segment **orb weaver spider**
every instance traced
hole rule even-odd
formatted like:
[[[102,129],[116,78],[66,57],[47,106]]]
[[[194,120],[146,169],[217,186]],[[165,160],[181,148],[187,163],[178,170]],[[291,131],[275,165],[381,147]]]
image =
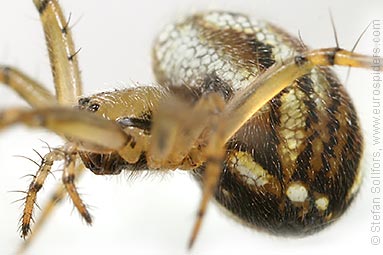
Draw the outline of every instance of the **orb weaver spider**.
[[[250,117],[244,117],[244,115],[240,114],[239,114],[233,110],[244,102],[244,96],[240,97],[237,91],[240,89],[236,88],[235,89],[235,93],[231,90],[232,88],[230,87],[222,92],[223,91],[216,91],[215,87],[217,84],[221,86],[222,85],[226,85],[219,80],[220,75],[216,75],[219,77],[213,77],[213,79],[209,79],[207,80],[205,79],[197,82],[198,85],[202,84],[203,86],[208,85],[213,84],[213,87],[211,88],[208,86],[207,91],[200,91],[196,90],[195,92],[193,85],[192,87],[192,84],[186,84],[190,86],[188,87],[184,87],[188,89],[187,90],[186,92],[189,93],[190,91],[190,94],[184,94],[185,92],[183,91],[178,91],[178,87],[173,88],[173,87],[164,88],[164,93],[162,94],[162,87],[153,89],[156,92],[152,94],[155,94],[160,93],[161,95],[158,99],[162,99],[162,96],[163,96],[170,97],[169,102],[170,102],[169,106],[167,103],[159,103],[159,104],[158,108],[163,110],[159,110],[158,112],[153,114],[153,118],[153,123],[156,124],[160,125],[161,121],[162,123],[163,121],[164,125],[169,125],[164,120],[168,118],[169,118],[169,121],[176,120],[181,123],[177,124],[180,125],[183,127],[178,130],[182,130],[182,132],[187,131],[190,133],[190,130],[186,129],[189,127],[194,129],[193,130],[204,128],[213,124],[209,122],[209,125],[205,123],[203,127],[199,127],[197,124],[197,128],[192,127],[195,124],[187,122],[188,121],[183,118],[185,117],[178,114],[182,113],[182,115],[190,113],[189,112],[190,108],[195,109],[196,112],[192,111],[191,111],[189,116],[186,117],[188,117],[192,116],[193,122],[201,123],[208,120],[213,122],[214,123],[221,123],[215,125],[218,130],[215,132],[210,131],[212,130],[204,131],[206,130],[203,131],[209,134],[204,134],[200,135],[200,133],[194,134],[198,136],[198,140],[202,141],[198,141],[199,145],[203,145],[200,147],[207,148],[206,151],[200,153],[204,155],[209,155],[210,152],[212,155],[216,155],[217,149],[209,149],[210,147],[209,146],[217,147],[222,148],[224,143],[225,144],[228,139],[228,138],[221,139],[221,137],[225,137],[225,132],[229,132],[231,134],[226,134],[226,137],[232,137],[233,132],[237,131],[238,127],[234,127],[232,128],[236,130],[230,132],[225,130],[221,131],[219,127],[228,127],[229,125],[230,124],[226,123],[229,118],[230,122],[237,117],[245,118],[246,120]],[[79,153],[84,161],[88,160],[88,164],[89,168],[93,168],[94,171],[99,171],[99,169],[97,169],[92,165],[91,167],[90,163],[95,163],[93,162],[98,160],[96,159],[92,159],[93,154],[89,154],[86,152],[84,154],[84,151],[88,151],[99,153],[104,153],[106,154],[110,152],[109,148],[105,148],[103,147],[108,147],[111,145],[106,146],[102,141],[100,145],[98,140],[96,141],[92,138],[97,137],[102,137],[99,135],[88,137],[88,133],[86,132],[81,134],[77,134],[77,132],[82,128],[70,128],[70,130],[62,130],[62,128],[66,128],[65,126],[61,125],[56,127],[57,122],[56,122],[55,118],[60,117],[58,118],[64,117],[64,114],[68,113],[68,114],[70,121],[66,122],[67,121],[63,121],[71,125],[80,125],[80,127],[83,123],[85,126],[90,125],[90,123],[94,123],[90,126],[94,127],[92,129],[96,126],[100,125],[100,126],[104,125],[103,122],[108,128],[101,128],[102,134],[106,134],[106,132],[109,136],[109,133],[112,135],[114,134],[121,133],[121,136],[126,136],[125,134],[117,131],[120,127],[116,127],[116,125],[114,124],[109,124],[112,122],[108,122],[100,118],[95,118],[94,115],[80,113],[77,111],[76,115],[77,115],[79,119],[78,123],[74,121],[77,117],[72,114],[75,111],[71,109],[58,107],[56,107],[47,108],[50,110],[45,112],[45,110],[41,108],[40,110],[40,108],[34,112],[27,111],[16,109],[11,111],[11,110],[7,111],[3,113],[3,120],[2,124],[4,125],[8,125],[9,124],[18,121],[25,122],[29,121],[24,117],[27,116],[38,116],[38,121],[40,121],[42,117],[49,121],[52,116],[53,123],[54,126],[50,126],[51,129],[54,130],[58,127],[58,133],[62,133],[67,138],[71,141],[68,145],[70,147],[65,147],[65,151],[71,151],[75,152],[79,151]],[[165,141],[160,141],[163,139],[157,138],[155,138],[157,136],[153,133],[158,130],[161,130],[161,127],[153,127],[147,122],[152,119],[148,117],[150,117],[151,115],[140,118],[135,118],[137,119],[132,118],[122,119],[119,123],[119,124],[129,129],[134,128],[136,128],[145,132],[143,133],[150,131],[154,138],[152,138],[150,144],[155,144],[159,145],[157,147],[163,147],[161,144]],[[290,62],[289,63],[290,59],[288,58],[283,60],[284,64],[285,65],[277,66],[273,67],[275,66],[270,65],[270,69],[271,68],[275,68],[274,70],[272,69],[269,71],[272,77],[274,77],[274,75],[278,77],[277,72],[279,70],[283,68],[285,68],[290,69],[288,68],[296,69],[298,63],[300,66],[298,71],[302,71],[302,75],[305,71],[304,68],[306,64],[309,66],[306,68],[310,69],[312,68],[311,63],[312,60],[314,64],[318,64],[314,62],[318,60],[316,59],[315,59],[310,60],[310,55],[307,57],[310,61],[306,63],[306,61],[299,61],[303,59],[299,59],[305,54],[309,54],[310,53],[304,52],[303,51],[302,56],[300,55],[299,54],[299,58],[296,58]],[[192,169],[196,167],[195,165],[199,165],[202,162],[211,162],[212,166],[218,162],[220,162],[220,160],[211,160],[207,161],[205,157],[200,163],[198,159],[196,163],[193,159],[196,159],[195,157],[199,158],[199,154],[195,155],[193,151],[193,157],[190,157],[192,160],[189,162],[183,162],[181,165],[179,162],[175,163],[172,163],[172,161],[164,163],[165,162],[158,163],[158,165],[157,166],[154,162],[151,168],[160,168],[169,169],[177,167],[181,167],[182,169],[182,166],[188,169]],[[63,104],[67,104],[72,105],[74,102],[74,98],[77,98],[82,93],[78,92],[81,90],[81,86],[74,85],[76,86],[74,87],[78,89],[63,89],[63,87],[62,86],[57,84],[57,80],[56,83],[57,95],[58,101],[62,100]],[[70,66],[72,64],[70,63],[75,63],[76,59],[75,52],[74,48],[70,49],[70,46],[68,51],[72,53],[70,55],[66,55],[67,61],[65,60],[65,57],[61,58],[60,63],[64,62],[68,62]],[[77,202],[77,206],[82,213],[83,211],[82,215],[89,221],[85,208],[82,204],[81,206],[81,201],[75,198],[73,199]],[[221,144],[218,145],[214,146],[210,142],[215,140],[214,139],[215,135],[212,135],[212,138],[210,138],[211,134],[209,133],[213,133],[219,134],[219,137],[216,137],[216,139],[220,138],[218,139],[225,141],[225,142],[216,141]],[[6,78],[16,74],[15,78],[19,77],[17,73],[13,73],[12,74],[12,69],[3,68],[3,72],[8,74],[4,76]],[[67,180],[73,178],[71,177],[65,176],[67,177],[62,178],[67,181],[67,187],[73,192],[75,192],[72,185],[72,180]],[[335,51],[327,51],[323,50],[323,51],[314,52],[312,56],[316,56],[321,53],[325,55],[333,55]],[[185,100],[187,103],[191,103],[192,106],[197,106],[198,104],[194,102],[201,102],[202,106],[201,105],[202,112],[200,112],[198,107],[196,108],[190,107],[190,105],[186,103],[186,108],[184,102],[179,100],[180,98]],[[190,139],[190,137],[181,135],[181,137],[175,138],[173,139],[181,139],[182,142],[178,141],[173,144],[177,144],[177,146],[180,144],[188,144],[182,139]],[[91,103],[88,108],[93,111],[96,111],[96,114],[101,113],[103,113],[102,112],[95,108],[100,107]],[[65,155],[65,158],[70,156],[70,154],[69,154],[58,155],[62,153],[62,152],[57,150],[53,150],[53,154],[60,158],[60,157],[64,157],[62,156]],[[214,101],[213,102],[213,113],[208,112],[208,113],[204,112],[205,109],[211,110],[206,106],[210,104],[210,100]],[[80,104],[82,108],[86,108],[85,105],[88,105],[89,101],[87,100],[90,98],[88,98],[80,100]],[[246,158],[242,161],[248,163],[249,163],[249,161],[246,157],[246,155],[240,155],[232,156],[237,160],[244,157]],[[69,165],[68,170],[69,171],[63,172],[66,174],[70,176],[71,176],[71,168],[72,168],[69,163],[75,161],[71,159],[67,161]],[[57,75],[63,78],[68,77],[75,77],[77,72],[76,71],[70,75],[66,75],[58,74]],[[199,101],[198,100],[201,96],[202,95],[206,95],[210,95],[206,97],[208,101],[206,104],[203,100]],[[266,74],[263,74],[259,79],[257,78],[260,84],[266,84],[260,81],[262,81],[261,77],[262,78],[263,76],[266,81],[268,78]],[[158,78],[160,82],[161,83],[165,85],[166,85],[166,81],[170,79],[165,78],[161,77],[163,78]],[[262,92],[262,98],[264,102],[268,101],[268,100],[266,96],[267,92]],[[112,162],[119,162],[118,166],[122,166],[127,167],[129,166],[124,165],[124,163],[118,160]],[[147,90],[142,93],[146,95],[144,97],[146,101],[146,99],[150,99],[151,96],[148,97]],[[134,154],[129,153],[125,154],[124,153],[120,151],[119,154],[123,153],[124,156],[129,157],[133,155]],[[275,96],[278,92],[267,91],[271,93],[270,98]],[[33,100],[31,95],[26,93],[25,97],[28,101],[28,97],[30,97],[29,101],[30,100]],[[70,96],[60,95],[60,93],[69,93],[69,94],[73,93],[74,95]],[[206,202],[209,196],[209,192],[205,192],[205,200]],[[41,2],[47,3],[48,6],[55,1],[43,1]],[[127,95],[123,95],[123,92],[120,91],[116,93],[121,93],[122,98],[129,98],[125,96]],[[343,63],[342,61],[336,64],[341,64],[348,65],[351,63],[347,62]],[[62,30],[63,31],[67,30],[65,25],[59,28]],[[284,72],[280,75],[290,75],[290,73],[288,72]],[[325,63],[319,63],[324,65],[331,64],[335,64],[331,62],[329,63],[323,62]],[[102,174],[111,173],[117,173],[113,171],[110,172],[102,172]],[[167,131],[173,127],[167,127],[166,126],[165,131]],[[267,49],[262,47],[258,48],[266,51],[267,54]],[[140,89],[138,89],[133,92],[141,93]],[[55,110],[59,110],[60,114],[54,113]],[[117,132],[108,132],[112,129],[115,129],[116,131]],[[176,131],[178,132],[171,132],[171,134],[176,134],[180,132],[181,131]],[[27,230],[28,224],[26,224],[25,226],[24,224],[24,229]],[[220,93],[223,93],[223,98],[224,100],[222,101],[221,97]],[[37,126],[40,126],[42,124],[47,124],[45,123],[37,123]],[[130,131],[134,134],[137,134],[134,132],[138,130],[134,130],[134,129]],[[49,100],[45,99],[41,101],[44,102],[49,102]],[[38,87],[34,87],[34,91],[38,91]],[[217,174],[218,173],[217,169],[219,168],[215,166],[216,170],[217,171],[213,171]],[[156,114],[158,114],[157,118],[161,120],[155,121],[156,119]],[[172,155],[168,157],[172,158],[174,156],[180,156],[178,155]],[[289,79],[294,80],[296,79],[293,77],[289,77]],[[64,82],[63,81],[63,85],[66,85],[70,83]],[[322,58],[318,58],[319,62],[320,61],[324,60]],[[159,77],[164,76],[163,74],[159,74],[158,76]],[[191,102],[187,102],[189,98],[193,101]],[[172,109],[177,109],[177,111],[173,112],[170,110],[174,110]],[[241,121],[233,121],[233,123],[238,123]],[[240,127],[241,127],[243,123],[239,124],[236,124]],[[71,194],[75,197],[78,196],[74,193]],[[288,81],[283,78],[283,81],[287,83]],[[231,108],[230,107],[234,108],[230,111],[226,110]],[[162,137],[164,136],[156,134],[158,137]],[[61,20],[65,22],[61,23],[66,25],[65,20]],[[149,148],[154,148],[154,151],[155,150],[156,146],[154,146]],[[251,107],[245,107],[247,112],[247,110]],[[133,161],[136,163],[135,159],[129,159]],[[72,133],[72,129],[76,133],[74,134]],[[153,153],[149,153],[155,155],[157,154],[155,152]],[[298,186],[298,188],[302,189],[302,186]],[[59,51],[57,50],[52,50],[52,52]],[[257,93],[259,92],[258,87],[256,91]],[[226,104],[229,105],[234,105],[234,106],[226,106]],[[262,107],[263,103],[259,101]],[[42,6],[41,4],[40,8],[41,9],[45,9],[41,7]],[[183,108],[181,112],[179,108]],[[166,116],[169,112],[170,116]],[[251,117],[253,113],[249,113]],[[122,117],[124,116],[118,115],[118,117]],[[88,122],[84,120],[88,118]],[[210,137],[208,138],[204,138],[204,136]],[[85,141],[91,142],[89,143],[83,142]],[[71,147],[75,144],[75,148]],[[164,151],[163,148],[162,149],[158,151]],[[224,156],[220,155],[220,159]],[[50,26],[49,24],[53,24],[51,22],[47,25]],[[301,76],[301,74],[300,73],[297,77]],[[153,90],[150,87],[149,91]],[[127,135],[131,135],[134,139],[134,136],[130,134]],[[194,144],[192,145],[197,147],[199,147]],[[65,32],[65,34],[70,34],[67,32]],[[172,81],[172,83],[178,83],[173,81]],[[209,89],[213,89],[212,91],[209,91]],[[192,139],[193,143],[196,141]],[[135,143],[139,145],[142,143]],[[39,186],[35,187],[33,188],[39,188]],[[213,98],[214,99],[210,99],[210,96]],[[101,170],[105,168],[103,167],[102,166]],[[78,67],[73,68],[76,70],[77,68]],[[256,112],[256,109],[252,111]],[[217,117],[217,120],[215,120],[215,117]],[[150,126],[150,128],[148,128],[148,124]],[[73,139],[74,136],[77,139]],[[214,183],[210,185],[214,186]],[[299,202],[301,201],[293,201],[295,202]],[[234,99],[234,98],[239,98],[235,100]],[[158,142],[151,142],[153,141],[157,141]],[[65,102],[68,100],[70,102]],[[233,119],[232,117],[231,113],[232,115],[233,113]],[[139,165],[141,169],[141,167],[143,166]],[[158,73],[162,72],[157,70],[159,72]],[[235,103],[230,103],[230,102],[234,102]],[[55,64],[53,64],[54,68]],[[281,86],[284,84],[280,84]],[[263,85],[261,86],[265,86],[267,85]],[[226,86],[222,86],[223,88]],[[79,91],[75,92],[77,90],[79,90]],[[154,101],[157,99],[156,97]],[[249,101],[245,101],[250,103]],[[42,102],[38,102],[36,103],[40,103]],[[29,123],[33,125],[35,124]],[[124,126],[125,124],[128,126]],[[177,149],[179,148],[181,147],[177,147]],[[113,161],[109,161],[107,162],[111,162]],[[297,199],[299,200],[299,198],[295,198]],[[225,14],[224,12],[222,15]],[[244,92],[241,93],[245,94]],[[359,65],[358,62],[357,65]],[[76,66],[76,64],[73,65]],[[110,93],[113,94],[113,92]],[[221,153],[223,153],[222,150]],[[142,163],[141,160],[140,163]],[[209,191],[209,189],[206,190]],[[203,205],[206,206],[206,204]],[[275,63],[270,63],[273,64]],[[171,84],[174,85],[176,84]],[[149,94],[151,93],[150,91]],[[218,93],[218,98],[217,96]],[[254,100],[257,101],[259,100]],[[133,104],[136,105],[138,104]],[[165,115],[160,115],[163,114]],[[197,121],[200,120],[202,121]],[[87,122],[88,124],[85,123]],[[148,134],[143,134],[146,135]],[[166,145],[165,148],[167,147]],[[117,148],[112,148],[115,149]],[[172,151],[175,152],[177,151]],[[179,152],[178,150],[177,153]],[[187,165],[182,165],[185,164]]]

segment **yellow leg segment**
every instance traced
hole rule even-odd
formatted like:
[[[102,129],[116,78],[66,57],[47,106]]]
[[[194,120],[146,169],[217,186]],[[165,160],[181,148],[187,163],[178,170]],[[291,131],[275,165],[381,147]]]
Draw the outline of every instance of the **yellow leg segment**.
[[[103,152],[107,153],[124,147],[128,139],[127,135],[116,122],[104,118],[85,111],[80,111],[75,109],[58,107],[51,107],[49,108],[30,110],[17,108],[6,110],[0,113],[0,128],[4,128],[13,124],[22,123],[31,127],[42,127],[51,130],[60,135],[81,141],[81,149],[103,153]]]
[[[0,65],[0,83],[7,85],[15,91],[27,102],[33,107],[42,107],[54,105],[57,103],[53,95],[40,84],[25,74],[15,68],[7,66]]]
[[[70,154],[66,155],[65,165],[62,178],[63,183],[68,194],[82,217],[89,224],[93,223],[92,222],[92,218],[80,196],[75,185],[75,180],[77,176],[76,177],[75,165],[77,153],[73,153],[69,152]]]
[[[41,165],[30,185],[25,199],[25,204],[22,217],[21,224],[21,234],[23,238],[29,235],[30,231],[30,224],[32,220],[33,212],[35,206],[37,194],[42,187],[50,171],[54,161],[63,159],[63,155],[61,151],[57,150],[53,150],[44,156],[42,160]]]
[[[70,105],[75,105],[78,98],[82,93],[82,84],[76,55],[79,52],[75,49],[68,21],[64,16],[61,8],[57,0],[33,0],[34,3],[39,13],[43,27],[49,55],[51,66],[56,92],[57,100],[59,104]]]

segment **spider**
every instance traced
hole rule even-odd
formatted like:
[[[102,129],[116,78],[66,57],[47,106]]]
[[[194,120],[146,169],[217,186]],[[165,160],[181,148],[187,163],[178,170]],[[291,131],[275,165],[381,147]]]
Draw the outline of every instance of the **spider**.
[[[123,171],[138,171],[148,169],[154,171],[180,169],[191,172],[202,185],[203,196],[189,246],[195,241],[208,202],[212,196],[245,224],[256,226],[277,234],[286,232],[298,234],[309,233],[330,223],[342,214],[355,195],[359,182],[359,162],[361,143],[358,120],[349,98],[330,70],[318,66],[339,65],[369,68],[371,58],[336,48],[309,51],[297,40],[272,25],[251,20],[245,15],[226,12],[212,12],[196,14],[165,30],[158,39],[153,51],[154,69],[160,86],[148,86],[102,93],[82,98],[81,81],[77,65],[77,50],[74,48],[68,23],[56,1],[34,1],[42,19],[48,45],[56,92],[54,97],[40,85],[18,70],[7,66],[1,67],[2,81],[13,87],[34,109],[10,109],[2,112],[0,126],[5,127],[17,123],[49,129],[66,138],[68,142],[46,154],[39,170],[28,191],[21,227],[23,237],[29,234],[31,217],[36,195],[41,188],[53,161],[64,161],[63,183],[75,206],[86,221],[91,224],[91,216],[73,184],[77,174],[84,166],[96,174],[118,174]],[[318,183],[308,170],[311,165],[336,177],[320,176]],[[321,131],[323,122],[327,122],[328,133]],[[330,158],[335,158],[347,165],[340,165]],[[327,187],[317,187],[328,182],[333,182]],[[349,179],[347,183],[337,184],[342,179]],[[315,155],[319,158],[314,162],[309,162]],[[326,116],[327,106],[333,106]],[[344,136],[350,136],[349,140],[343,142]],[[336,149],[339,140],[343,143]],[[331,88],[335,94],[326,91]],[[277,114],[279,107],[283,113]]]

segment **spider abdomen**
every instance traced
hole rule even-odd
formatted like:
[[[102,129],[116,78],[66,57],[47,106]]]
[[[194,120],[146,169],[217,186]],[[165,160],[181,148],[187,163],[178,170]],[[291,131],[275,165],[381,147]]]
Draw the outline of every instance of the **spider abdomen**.
[[[232,138],[227,145],[228,150],[223,172],[216,191],[215,198],[219,203],[241,221],[254,227],[264,229],[276,234],[307,234],[319,229],[338,218],[347,208],[359,187],[361,176],[359,165],[362,149],[362,138],[356,112],[348,95],[330,69],[316,67],[308,74],[301,77],[262,107]],[[154,47],[154,69],[158,80],[161,84],[199,86],[207,80],[215,80],[234,93],[244,88],[274,63],[278,63],[306,50],[296,39],[269,23],[253,20],[243,15],[224,12],[210,12],[191,16],[175,25],[169,26],[159,38]],[[200,181],[203,167],[193,172]]]

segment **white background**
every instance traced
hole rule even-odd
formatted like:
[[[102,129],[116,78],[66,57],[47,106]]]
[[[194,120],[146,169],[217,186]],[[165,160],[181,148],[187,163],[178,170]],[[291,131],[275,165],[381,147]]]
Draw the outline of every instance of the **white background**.
[[[222,1],[163,0],[159,1],[119,1],[61,0],[67,15],[72,12],[72,23],[76,23],[73,30],[76,46],[82,48],[79,57],[86,94],[97,92],[107,89],[123,87],[132,82],[149,83],[154,80],[151,70],[150,53],[152,41],[164,25],[182,16],[197,10],[220,9],[244,12],[260,18],[269,20],[295,35],[300,30],[304,41],[313,48],[335,46],[328,10],[330,8],[334,16],[341,46],[350,50],[358,36],[372,19],[382,18],[383,4],[379,1],[264,1],[260,0]],[[95,217],[94,226],[90,227],[84,224],[70,202],[66,200],[56,211],[27,254],[105,254],[185,254],[187,242],[194,219],[196,208],[200,198],[200,190],[191,178],[185,173],[176,172],[162,177],[139,178],[133,181],[124,176],[113,177],[102,177],[87,173],[78,185],[86,202],[94,206],[91,211]],[[209,207],[202,230],[191,254],[308,254],[332,254],[353,252],[369,254],[381,254],[383,246],[373,247],[370,243],[371,201],[369,176],[364,178],[362,191],[351,208],[341,220],[329,228],[313,236],[300,239],[277,238],[243,227],[225,216],[213,205]],[[32,148],[44,153],[44,144],[38,139],[42,139],[53,145],[58,144],[60,139],[46,131],[34,131],[19,127],[0,132],[0,254],[12,254],[21,242],[17,228],[21,210],[18,204],[11,204],[22,195],[7,192],[13,190],[26,190],[29,178],[20,179],[23,175],[36,172],[36,166],[26,160],[13,157],[13,155],[23,155],[38,159]],[[37,13],[31,1],[12,1],[0,0],[0,63],[13,64],[52,88],[52,83],[44,40]],[[367,134],[371,129],[370,115],[371,109],[371,76],[369,71],[352,70],[347,86],[361,116],[363,128]],[[14,93],[2,86],[0,90],[0,107],[26,105]],[[56,180],[49,176],[46,187],[39,194],[40,206],[48,195],[50,189],[60,178],[60,173],[56,173]],[[371,55],[371,38],[366,34],[356,51]],[[368,170],[371,147],[367,136],[367,155],[364,169]],[[337,68],[341,74],[341,79],[345,80],[345,69]]]

